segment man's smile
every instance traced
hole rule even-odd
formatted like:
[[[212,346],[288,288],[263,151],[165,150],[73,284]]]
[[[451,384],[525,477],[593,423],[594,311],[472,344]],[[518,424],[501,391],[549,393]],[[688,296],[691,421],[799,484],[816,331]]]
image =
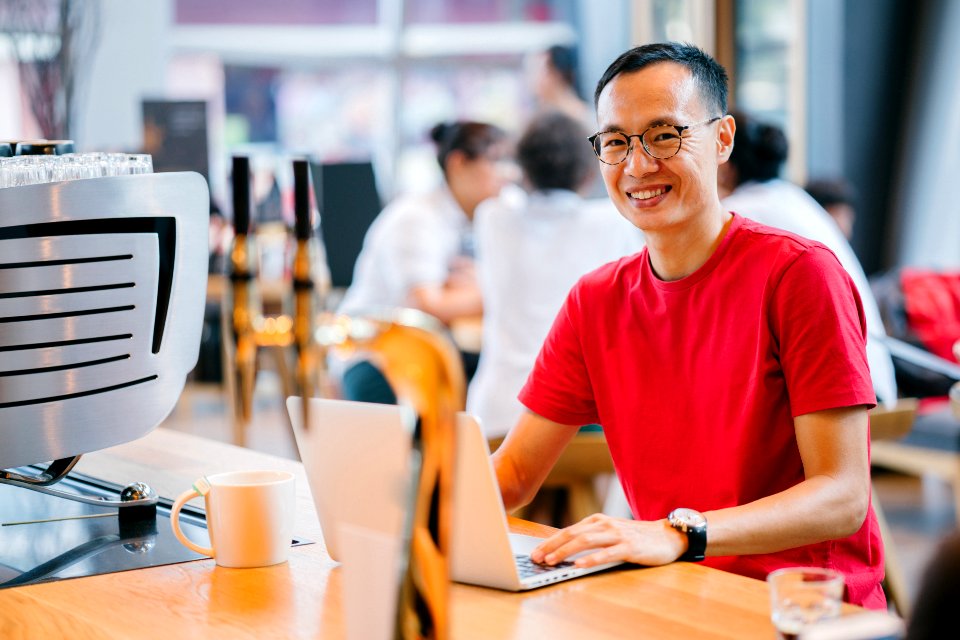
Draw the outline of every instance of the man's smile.
[[[649,188],[628,190],[626,194],[631,204],[644,207],[652,206],[660,202],[673,188],[668,185],[663,185]]]

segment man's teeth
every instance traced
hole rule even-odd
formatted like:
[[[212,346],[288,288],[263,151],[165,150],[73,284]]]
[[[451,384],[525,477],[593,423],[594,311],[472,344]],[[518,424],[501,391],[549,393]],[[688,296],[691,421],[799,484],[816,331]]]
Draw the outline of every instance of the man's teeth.
[[[634,199],[646,200],[661,195],[666,191],[662,188],[658,188],[660,189],[639,191],[639,192],[628,193],[628,196]]]

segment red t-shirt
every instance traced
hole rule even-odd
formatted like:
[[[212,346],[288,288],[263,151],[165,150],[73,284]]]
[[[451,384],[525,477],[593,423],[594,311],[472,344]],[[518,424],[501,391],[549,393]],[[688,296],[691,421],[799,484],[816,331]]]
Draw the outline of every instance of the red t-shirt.
[[[547,419],[564,424],[601,423],[634,517],[644,520],[662,519],[676,506],[706,511],[745,504],[784,490],[805,480],[793,424],[793,417],[831,408],[876,404],[865,353],[865,321],[856,288],[832,252],[820,244],[734,215],[725,238],[707,262],[692,275],[669,283],[655,277],[646,250],[585,275],[569,295],[546,340],[520,397],[526,407]],[[880,586],[884,553],[872,506],[861,529],[849,537],[771,554],[707,558],[704,564],[760,579],[776,568],[787,566],[817,566],[837,569],[845,574],[850,602],[880,607],[885,603]]]

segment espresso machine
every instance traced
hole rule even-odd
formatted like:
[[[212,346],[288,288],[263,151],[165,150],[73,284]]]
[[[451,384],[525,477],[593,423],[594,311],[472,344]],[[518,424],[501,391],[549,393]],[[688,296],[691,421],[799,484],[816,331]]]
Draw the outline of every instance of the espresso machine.
[[[0,173],[16,168],[18,178],[31,177],[37,183],[0,189],[0,588],[192,559],[156,520],[165,504],[144,481],[117,486],[70,472],[83,454],[137,439],[155,428],[172,410],[197,359],[205,295],[209,198],[205,180],[196,173],[141,174],[63,180],[62,168],[97,171],[101,157],[0,158]],[[203,530],[202,515],[192,523]]]

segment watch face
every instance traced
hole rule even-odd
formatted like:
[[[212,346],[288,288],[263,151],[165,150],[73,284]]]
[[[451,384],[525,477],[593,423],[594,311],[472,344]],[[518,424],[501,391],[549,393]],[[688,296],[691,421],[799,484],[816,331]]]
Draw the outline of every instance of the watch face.
[[[706,519],[701,513],[692,509],[684,508],[678,508],[673,511],[672,515],[674,520],[684,525],[688,528],[698,528],[706,525]]]

